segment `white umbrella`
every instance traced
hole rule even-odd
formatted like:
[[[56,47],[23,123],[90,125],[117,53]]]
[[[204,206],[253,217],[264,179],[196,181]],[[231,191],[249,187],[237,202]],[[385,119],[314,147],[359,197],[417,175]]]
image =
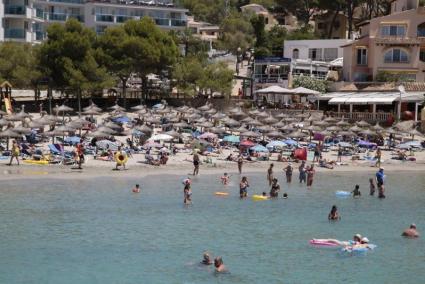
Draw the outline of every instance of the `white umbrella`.
[[[320,93],[320,92],[306,88],[302,87],[298,87],[294,89],[291,90],[296,94],[313,95],[319,95]]]
[[[149,138],[148,141],[154,141],[158,140],[163,141],[168,141],[173,140],[173,136],[166,134],[158,134],[156,135],[155,135]]]
[[[255,91],[255,93],[262,94],[294,94],[294,91],[289,89],[288,89],[275,85],[276,86],[271,86],[266,88]]]

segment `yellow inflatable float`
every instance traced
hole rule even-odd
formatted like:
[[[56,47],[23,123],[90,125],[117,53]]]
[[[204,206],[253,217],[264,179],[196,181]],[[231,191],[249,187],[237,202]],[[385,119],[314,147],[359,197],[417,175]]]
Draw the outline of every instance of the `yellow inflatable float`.
[[[230,194],[226,192],[215,192],[215,195],[220,196],[227,196]]]
[[[268,197],[267,196],[259,195],[252,195],[252,197],[251,197],[253,201],[261,201],[268,200]]]
[[[120,165],[126,164],[128,160],[128,156],[125,154],[121,152],[116,152],[118,153],[115,153],[114,157],[117,164]]]
[[[49,161],[47,160],[23,160],[24,163],[31,164],[45,165],[49,164]]]

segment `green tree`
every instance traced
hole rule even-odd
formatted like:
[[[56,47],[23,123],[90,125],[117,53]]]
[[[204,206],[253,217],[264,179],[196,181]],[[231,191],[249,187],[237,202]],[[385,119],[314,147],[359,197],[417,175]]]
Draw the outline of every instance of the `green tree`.
[[[36,88],[38,82],[41,77],[41,73],[37,68],[38,64],[37,59],[37,55],[38,47],[27,44],[9,42],[5,42],[0,45],[0,81],[8,80],[15,88]]]
[[[270,30],[267,34],[268,40],[269,49],[273,55],[278,56],[282,56],[283,54],[283,48],[284,42],[286,39],[288,35],[286,28],[275,25]]]
[[[102,89],[113,84],[112,80],[108,75],[105,68],[100,67],[95,59],[93,46],[95,39],[95,35],[92,30],[84,27],[75,19],[70,19],[64,25],[58,24],[51,24],[48,29],[48,38],[40,47],[39,58],[40,68],[45,76],[50,77],[49,84],[49,89],[54,88],[64,91],[69,90],[78,96],[78,105],[79,114],[81,111],[81,97],[84,92],[89,92]]]
[[[323,80],[321,80],[308,76],[299,76],[293,79],[293,86],[294,88],[301,87],[307,88],[313,90],[323,93],[326,93],[327,91],[328,86],[328,82]]]
[[[276,5],[273,7],[273,11],[278,13],[289,14],[295,15],[302,24],[302,27],[307,27],[311,18],[319,7],[320,5],[320,0],[279,0],[281,1],[276,1]]]
[[[214,92],[218,92],[227,97],[229,97],[231,92],[233,79],[233,70],[230,70],[227,65],[223,61],[218,63],[213,63],[208,65],[204,70],[203,76],[197,81],[197,84],[203,91],[210,90],[212,94]]]
[[[175,65],[173,69],[172,76],[174,82],[178,90],[187,94],[191,96],[195,96],[196,94],[198,83],[203,78],[204,74],[204,64],[200,61],[198,57],[192,56],[187,57],[181,57]]]
[[[254,31],[252,26],[247,15],[243,15],[239,13],[235,13],[231,16],[230,16],[224,20],[221,26],[221,32],[220,36],[219,43],[220,48],[224,49],[236,54],[238,48],[240,47],[243,51],[247,49],[253,45],[254,41]]]
[[[255,47],[264,47],[268,46],[267,37],[267,35],[265,29],[265,19],[263,15],[258,15],[260,16],[255,16],[251,18],[251,23],[254,31],[255,39]]]

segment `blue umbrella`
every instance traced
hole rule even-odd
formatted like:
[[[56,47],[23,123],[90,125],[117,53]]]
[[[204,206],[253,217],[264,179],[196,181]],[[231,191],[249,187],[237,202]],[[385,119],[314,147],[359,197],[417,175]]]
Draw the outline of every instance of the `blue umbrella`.
[[[120,117],[112,119],[113,122],[118,123],[127,123],[131,121],[131,119],[130,118],[126,116],[121,116],[123,117]]]
[[[288,139],[284,141],[283,142],[289,146],[294,146],[298,145],[298,142],[292,139]]]
[[[71,136],[73,137],[65,137],[64,142],[72,145],[76,145],[76,144],[80,143],[81,138],[76,136]]]
[[[287,145],[286,143],[282,141],[275,140],[273,141],[272,141],[266,145],[267,148],[280,147],[286,147]]]
[[[225,136],[223,139],[224,142],[236,143],[240,143],[240,139],[239,136],[233,135],[228,135],[230,136]]]
[[[252,147],[249,149],[256,152],[269,152],[269,150],[265,147],[261,145],[256,145]]]

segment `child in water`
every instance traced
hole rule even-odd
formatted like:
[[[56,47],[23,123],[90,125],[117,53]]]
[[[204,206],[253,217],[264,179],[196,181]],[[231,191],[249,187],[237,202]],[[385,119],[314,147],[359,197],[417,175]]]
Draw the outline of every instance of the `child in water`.
[[[355,188],[351,193],[352,193],[354,198],[362,196],[361,195],[361,193],[359,189],[359,185],[356,185]]]
[[[230,180],[230,176],[226,173],[223,173],[225,174],[221,177],[221,181],[223,185],[228,185]]]
[[[191,186],[190,180],[186,180],[184,188],[184,204],[190,204],[192,203],[191,198],[192,195]]]
[[[136,184],[134,188],[132,190],[133,193],[140,193],[140,188],[139,184]]]
[[[370,195],[373,196],[374,196],[375,191],[376,187],[375,186],[374,181],[371,177],[369,180],[370,184]]]
[[[342,218],[339,215],[339,214],[337,210],[337,206],[335,205],[334,204],[328,216],[328,220],[330,221],[333,220],[339,220]]]

